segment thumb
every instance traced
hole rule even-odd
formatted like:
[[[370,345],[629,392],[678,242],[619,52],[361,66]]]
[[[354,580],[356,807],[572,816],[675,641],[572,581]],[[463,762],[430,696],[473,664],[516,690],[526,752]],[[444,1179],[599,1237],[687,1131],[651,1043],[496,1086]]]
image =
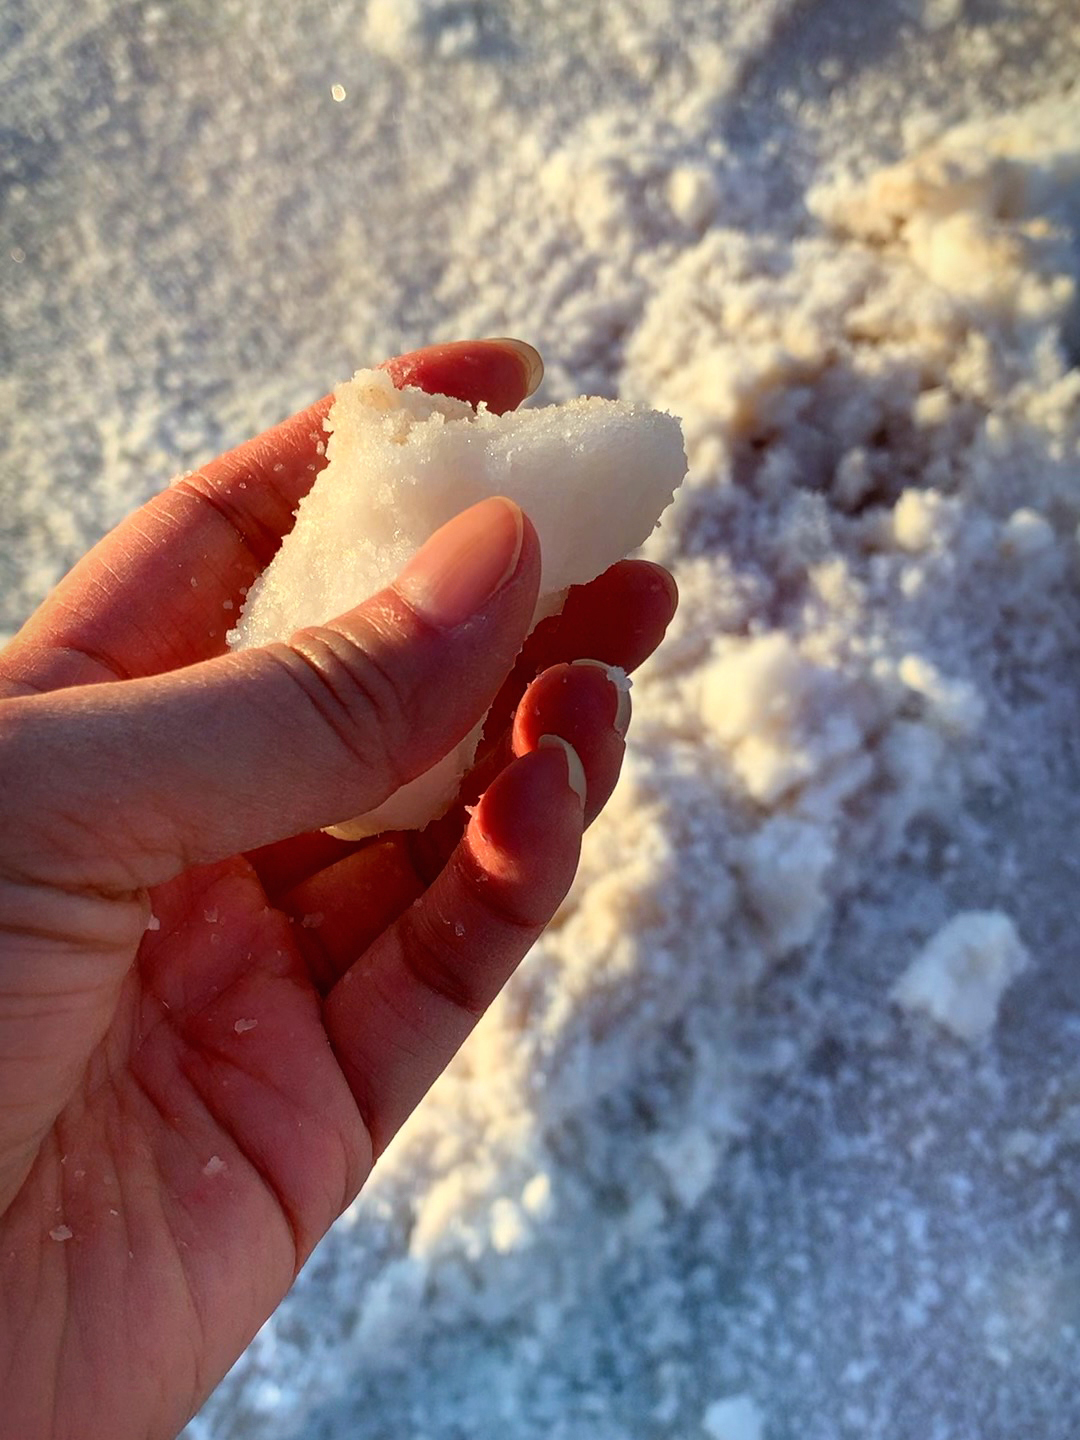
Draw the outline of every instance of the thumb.
[[[162,882],[186,868],[363,814],[440,759],[481,719],[515,660],[531,621],[539,583],[540,555],[535,531],[513,502],[496,497],[468,509],[434,534],[392,585],[334,622],[295,633],[290,642],[229,654],[171,674],[13,699],[0,704],[0,786],[9,822],[0,836],[0,865],[53,884],[125,891]]]

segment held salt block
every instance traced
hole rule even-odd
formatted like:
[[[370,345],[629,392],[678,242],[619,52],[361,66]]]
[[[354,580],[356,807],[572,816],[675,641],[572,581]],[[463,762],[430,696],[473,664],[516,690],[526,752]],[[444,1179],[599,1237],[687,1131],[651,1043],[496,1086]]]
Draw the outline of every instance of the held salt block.
[[[287,639],[300,628],[323,623],[347,611],[392,581],[419,547],[447,520],[480,500],[500,493],[516,500],[538,531],[542,556],[540,594],[532,624],[561,609],[568,587],[590,581],[647,539],[687,470],[680,425],[673,417],[638,405],[591,398],[499,416],[452,398],[395,387],[386,372],[367,369],[337,388],[328,420],[328,464],[298,508],[295,526],[270,565],[253,586],[229,645],[239,649]],[[477,726],[438,764],[404,786],[372,812],[333,827],[333,833],[349,840],[391,829],[418,829],[447,810],[475,754],[482,726]]]

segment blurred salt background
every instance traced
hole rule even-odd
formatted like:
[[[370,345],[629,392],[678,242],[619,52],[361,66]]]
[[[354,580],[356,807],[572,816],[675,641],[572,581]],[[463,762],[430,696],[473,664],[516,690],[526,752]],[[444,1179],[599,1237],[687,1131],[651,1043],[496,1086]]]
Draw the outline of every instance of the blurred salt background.
[[[169,478],[313,398],[360,365],[428,339],[510,332],[538,344],[549,367],[541,402],[592,391],[669,407],[685,421],[691,476],[649,552],[676,568],[684,604],[668,644],[637,681],[627,777],[587,845],[580,884],[520,975],[188,1434],[192,1440],[487,1440],[1007,1440],[1073,1440],[1080,1431],[1080,968],[1074,924],[1080,804],[1078,665],[1080,94],[1080,17],[1057,0],[621,0],[295,4],[15,4],[0,10],[0,577],[0,625],[12,630],[65,567],[112,522]]]

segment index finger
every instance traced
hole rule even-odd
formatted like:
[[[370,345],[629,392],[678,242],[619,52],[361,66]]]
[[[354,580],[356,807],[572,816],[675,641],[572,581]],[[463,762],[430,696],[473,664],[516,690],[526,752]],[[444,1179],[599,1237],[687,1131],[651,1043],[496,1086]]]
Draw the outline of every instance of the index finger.
[[[0,679],[9,691],[41,690],[156,674],[198,662],[224,652],[226,632],[234,626],[247,589],[266,566],[293,525],[295,509],[325,464],[323,423],[333,400],[329,396],[177,481],[132,514],[90,551],[56,588],[0,658]],[[516,407],[538,385],[543,365],[531,346],[500,338],[432,346],[388,361],[385,367],[399,387],[413,386],[478,404],[484,402],[498,414]]]

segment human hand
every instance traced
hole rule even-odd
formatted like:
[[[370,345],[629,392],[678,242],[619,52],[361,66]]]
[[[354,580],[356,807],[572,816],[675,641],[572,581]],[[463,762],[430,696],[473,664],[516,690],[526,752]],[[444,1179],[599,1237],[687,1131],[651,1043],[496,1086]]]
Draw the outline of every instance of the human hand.
[[[562,616],[539,627],[515,664],[535,600],[540,565],[535,532],[505,501],[487,501],[442,530],[392,587],[335,621],[274,647],[226,655],[224,635],[311,483],[329,398],[158,494],[85,557],[0,657],[0,1311],[0,1436],[28,1440],[174,1436],[283,1297],[316,1242],[360,1188],[380,1152],[461,1044],[561,901],[574,873],[582,829],[610,794],[621,763],[625,715],[604,669],[560,663],[584,656],[632,669],[657,645],[674,608],[674,584],[655,566],[626,561],[572,595]],[[460,738],[494,701],[483,754],[456,810],[424,833],[346,845],[318,828],[369,809]],[[520,353],[496,341],[425,349],[389,364],[397,380],[506,410],[524,399],[529,379]],[[539,744],[545,734],[569,740],[582,762],[588,797],[583,808],[565,750]]]

